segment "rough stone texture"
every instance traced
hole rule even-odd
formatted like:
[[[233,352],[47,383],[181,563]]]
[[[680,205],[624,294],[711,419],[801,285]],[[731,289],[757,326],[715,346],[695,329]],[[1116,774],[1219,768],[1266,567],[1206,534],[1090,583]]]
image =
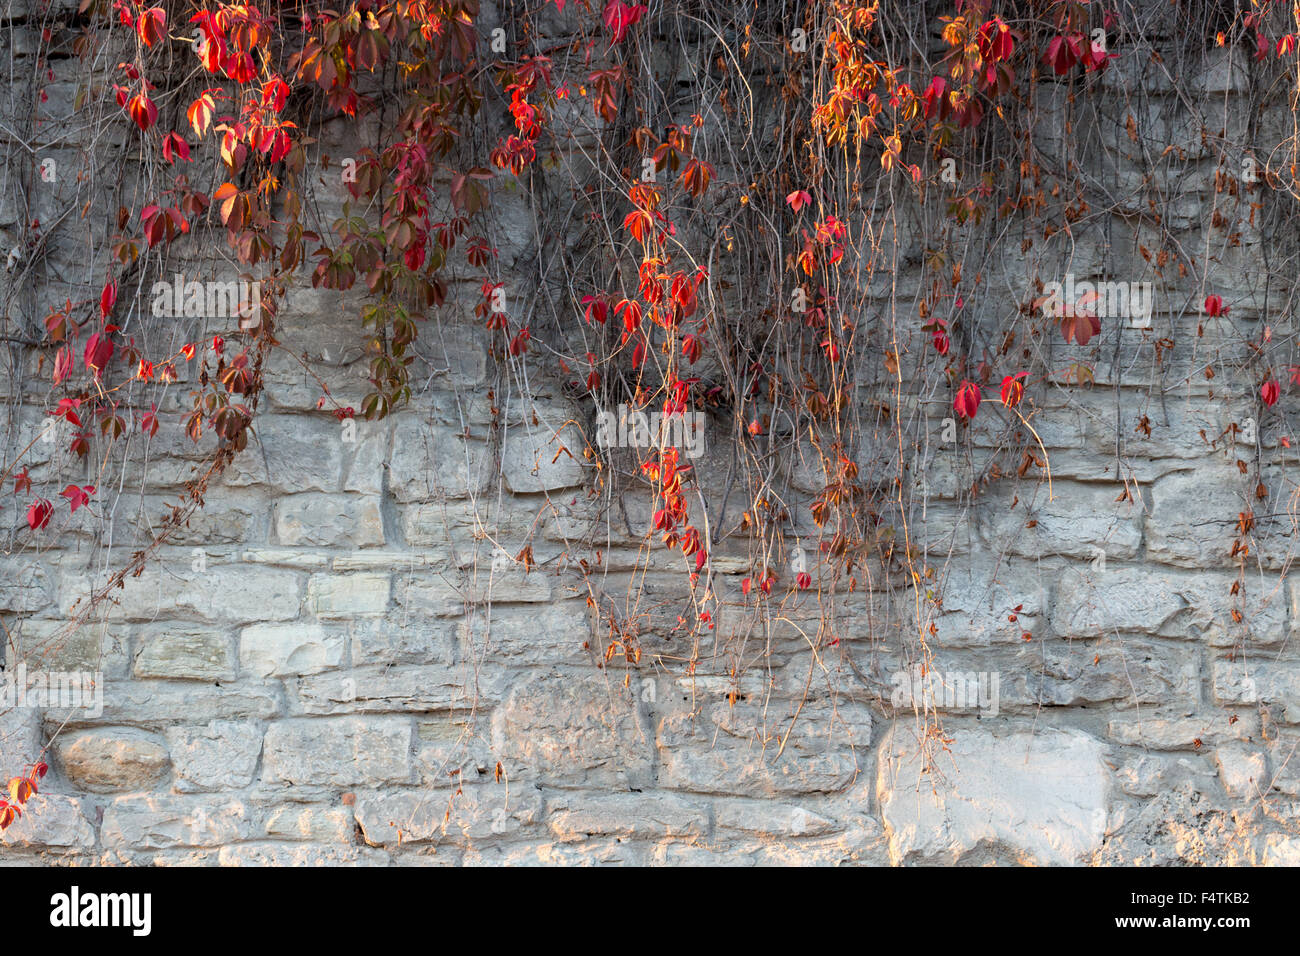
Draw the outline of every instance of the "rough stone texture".
[[[535,828],[542,815],[542,800],[540,792],[531,786],[513,793],[509,788],[481,784],[464,788],[460,791],[440,790],[375,794],[359,798],[355,810],[356,821],[369,844],[379,846],[394,844],[486,840],[515,835],[520,831]]]
[[[697,715],[684,708],[665,715],[658,726],[657,744],[662,765],[661,780],[674,789],[737,795],[782,795],[833,792],[847,788],[867,762],[871,738],[872,717],[866,707],[842,702],[836,709],[820,701],[800,708],[798,701],[735,704],[719,700]]]
[[[123,796],[116,799],[104,809],[101,838],[106,848],[122,852],[170,849],[180,847],[215,847],[249,838],[254,832],[253,811],[241,801],[227,797],[214,801],[203,798],[179,797],[160,794]]]
[[[295,720],[272,723],[264,738],[263,779],[268,782],[294,785],[321,784],[332,786],[356,785],[371,782],[407,782],[412,775],[411,745],[413,728],[408,720],[392,717],[367,719],[351,717],[312,720]]]
[[[635,702],[629,703],[622,689],[581,671],[544,673],[516,684],[493,717],[492,744],[522,774],[560,777],[578,783],[597,783],[626,787],[648,784],[653,766],[653,739],[643,709]]]
[[[288,546],[363,547],[384,544],[383,524],[378,499],[374,497],[305,494],[292,496],[278,502],[275,509],[275,524],[278,543]]]
[[[152,735],[130,728],[105,728],[65,734],[58,741],[58,759],[63,772],[74,786],[94,793],[152,790],[166,774],[169,766],[169,754],[166,745]]]
[[[338,666],[343,662],[344,640],[340,634],[329,634],[319,625],[296,624],[258,625],[244,629],[241,633],[239,659],[241,673],[246,676],[261,679],[272,677],[313,674]]]
[[[1030,863],[1068,865],[1084,862],[1100,848],[1106,832],[1108,775],[1100,742],[1079,732],[1049,729],[998,736],[983,730],[967,730],[956,735],[949,754],[939,755],[936,773],[925,773],[921,750],[905,730],[896,729],[889,740],[882,744],[877,789],[893,859],[901,863],[914,857],[951,862],[978,848],[1001,850]]]
[[[43,608],[51,599],[49,578],[41,565],[18,557],[0,559],[0,611],[28,612]]]
[[[215,680],[234,680],[235,674],[231,637],[225,632],[216,629],[171,625],[150,625],[139,634],[132,672],[136,678]]]
[[[387,608],[390,591],[390,581],[388,575],[376,574],[353,574],[349,575],[313,575],[308,586],[308,605],[310,612],[320,619],[346,619],[355,616],[383,614]]]
[[[616,794],[595,795],[566,795],[552,802],[549,817],[550,829],[558,839],[567,842],[580,842],[593,837],[615,837],[625,840],[637,839],[659,841],[670,839],[692,840],[705,836],[709,828],[709,818],[705,805],[670,795]]]
[[[881,385],[875,322],[863,323],[851,399],[860,434],[844,437],[863,486],[890,484],[875,532],[899,554],[905,516],[916,578],[863,549],[851,592],[816,606],[827,537],[808,516],[827,479],[817,450],[773,431],[768,491],[790,512],[779,554],[763,555],[733,529],[747,505],[723,417],[713,410],[695,476],[718,531],[706,584],[720,600],[714,628],[688,633],[694,599],[680,557],[649,532],[655,507],[644,485],[610,479],[639,471],[631,448],[587,454],[596,408],[538,367],[522,378],[472,311],[482,292],[471,278],[450,282],[445,305],[420,323],[410,402],[384,421],[340,423],[316,406],[322,380],[341,404],[359,407],[368,388],[357,296],[298,284],[284,298],[253,442],[205,495],[205,507],[87,617],[84,598],[151,538],[216,438],[194,444],[165,425],[148,447],[96,478],[58,442],[31,446],[31,479],[46,497],[92,479],[102,490],[61,535],[31,536],[12,510],[0,554],[0,648],[6,682],[23,673],[37,695],[0,700],[0,779],[48,758],[42,791],[0,839],[22,861],[159,865],[696,865],[999,863],[1300,864],[1300,577],[1294,576],[1298,401],[1290,384],[1271,410],[1259,405],[1255,341],[1294,342],[1285,275],[1264,273],[1265,242],[1283,247],[1296,219],[1279,192],[1218,189],[1219,146],[1248,132],[1232,98],[1254,81],[1236,53],[1215,53],[1188,77],[1219,97],[1209,137],[1144,50],[1093,78],[1123,121],[1092,128],[1063,82],[1044,76],[1033,139],[1047,158],[1101,139],[1116,151],[1093,170],[1121,208],[1115,217],[1096,207],[1019,260],[963,265],[961,330],[992,355],[1004,337],[988,322],[1022,314],[1031,274],[1147,278],[1151,267],[1135,250],[1215,250],[1185,276],[1166,266],[1152,333],[1107,321],[1090,347],[1021,334],[1008,354],[1041,352],[1051,382],[1025,392],[1032,436],[998,405],[994,378],[978,418],[945,436],[954,398],[942,383],[922,398]],[[0,351],[0,437],[23,447],[41,434],[50,392],[22,391],[9,346]],[[522,180],[494,193],[487,230],[503,264],[530,261],[534,224]],[[875,276],[879,314],[926,294],[926,236],[905,237],[878,258],[897,264],[898,297]],[[49,193],[0,193],[0,230],[29,214],[56,221]],[[53,58],[50,109],[74,131],[67,58]],[[1259,155],[1286,140],[1294,120],[1287,108],[1263,120]],[[328,124],[320,134],[331,155],[355,155],[351,124]],[[90,678],[97,707],[50,689],[72,671]],[[1258,521],[1244,562],[1231,553],[1240,513],[1251,507]],[[880,399],[908,428],[906,461],[878,418]],[[895,506],[895,469],[928,498],[905,515]],[[741,590],[767,559],[779,577],[770,599]],[[1157,237],[1147,227],[1149,190],[1172,196]],[[327,222],[341,214],[343,196],[323,187],[311,200]],[[1232,304],[1228,324],[1198,314],[1210,290]],[[1057,374],[1079,361],[1095,368],[1094,386],[1069,385]],[[1233,202],[1260,206],[1256,221],[1220,228]],[[53,277],[68,267],[54,233],[41,265]],[[69,270],[57,300],[87,301],[85,283]],[[924,664],[932,696],[897,691]],[[554,37],[575,32],[570,9],[548,13]],[[1051,490],[1038,467],[1017,475],[1027,451],[1051,462]],[[787,595],[799,561],[819,586]],[[916,331],[898,361],[934,354]],[[555,157],[565,181],[587,176],[568,155]],[[568,302],[571,289],[538,288],[537,302]],[[1154,0],[1141,11],[1154,22],[1176,6]],[[690,374],[721,382],[707,354]],[[934,761],[926,768],[915,740],[929,732]]]
[[[576,429],[561,430],[554,433],[542,426],[526,430],[523,434],[516,433],[507,438],[503,455],[502,469],[509,490],[519,493],[557,490],[578,485],[582,479],[582,469],[579,463],[582,440]]]
[[[96,831],[88,819],[79,800],[67,795],[40,793],[29,800],[22,818],[0,834],[0,842],[7,846],[28,848],[32,847],[84,852],[94,848],[96,841]]]
[[[174,787],[179,791],[239,789],[250,784],[254,777],[264,735],[258,726],[235,721],[214,720],[205,727],[184,726],[168,730],[168,738],[175,777]]]

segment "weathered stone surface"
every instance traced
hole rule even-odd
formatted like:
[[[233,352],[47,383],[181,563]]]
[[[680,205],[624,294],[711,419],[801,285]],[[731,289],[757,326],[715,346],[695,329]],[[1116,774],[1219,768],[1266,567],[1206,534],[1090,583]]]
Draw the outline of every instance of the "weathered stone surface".
[[[733,704],[723,699],[694,714],[686,707],[670,711],[660,718],[655,736],[661,762],[660,783],[667,788],[706,793],[767,796],[835,792],[847,787],[869,763],[873,719],[867,707],[843,701],[834,707],[825,701],[750,700]]]
[[[95,831],[85,814],[81,802],[73,797],[60,794],[39,793],[27,800],[22,817],[5,830],[0,832],[0,842],[7,847],[34,847],[68,849],[89,849],[94,847],[96,840]]]
[[[400,783],[409,781],[413,771],[411,752],[414,727],[408,719],[393,717],[340,717],[336,718],[300,719],[275,722],[268,727],[264,741],[263,762],[263,781],[293,785],[316,784],[335,786],[361,785],[378,782]]]
[[[515,684],[492,718],[492,746],[508,761],[545,780],[574,785],[597,782],[622,787],[648,784],[652,766],[653,734],[639,701],[631,700],[619,687],[583,671],[541,673]]]
[[[1257,865],[1259,860],[1252,827],[1239,825],[1240,817],[1223,806],[1211,775],[1208,780],[1186,777],[1166,782],[1166,786],[1152,798],[1141,801],[1128,812],[1113,813],[1104,845],[1091,861],[1099,865],[1149,866],[1228,866]]]
[[[487,487],[495,472],[494,463],[486,445],[480,440],[458,437],[449,428],[433,426],[413,415],[400,417],[395,427],[392,454],[389,465],[392,493],[398,502],[455,498],[479,494]]]
[[[330,672],[304,678],[288,684],[292,712],[306,714],[410,712],[423,713],[485,706],[500,699],[507,677],[500,672],[484,672],[480,678],[470,667],[412,666],[370,666]]]
[[[1071,569],[1060,577],[1050,618],[1053,631],[1061,638],[1109,637],[1118,634],[1145,634],[1186,639],[1202,636],[1217,646],[1233,646],[1243,641],[1266,646],[1280,642],[1287,633],[1285,598],[1279,593],[1248,592],[1240,598],[1233,598],[1233,579],[1226,576],[1153,571],[1147,569],[1107,565],[1104,571],[1095,565],[1085,569]],[[1242,623],[1234,621],[1234,609],[1245,611]]]
[[[104,686],[102,715],[95,715],[80,708],[50,707],[44,712],[47,727],[79,727],[95,724],[122,724],[156,730],[165,730],[176,723],[179,715],[196,722],[244,718],[267,719],[284,712],[280,694],[274,689],[258,686],[217,686],[202,694],[196,694],[193,684],[188,682],[109,682]]]
[[[438,374],[446,379],[448,385],[457,389],[467,389],[482,383],[487,375],[487,353],[481,328],[461,328],[444,326],[438,329],[429,345],[434,363],[439,369]]]
[[[1171,764],[1168,759],[1147,754],[1143,754],[1127,761],[1115,771],[1116,781],[1123,793],[1140,798],[1150,797],[1160,792]]]
[[[1101,847],[1106,830],[1107,772],[1100,743],[1082,732],[1047,729],[996,736],[986,731],[965,728],[953,734],[948,753],[937,752],[936,774],[923,774],[924,760],[912,734],[900,724],[881,746],[877,788],[892,859],[899,863],[916,859],[953,862],[980,846],[999,848],[1026,862],[1050,865],[1071,865],[1084,862]]]
[[[390,593],[390,580],[387,574],[351,574],[347,575],[313,575],[308,586],[308,610],[321,620],[342,619],[358,616],[383,614],[387,610]]]
[[[1064,707],[1112,702],[1117,706],[1150,705],[1191,706],[1198,698],[1201,676],[1199,657],[1194,649],[1136,637],[1121,637],[1093,642],[1053,642],[1044,647],[1024,646],[1016,655],[1012,666],[1002,668],[999,692],[1001,707],[1037,708],[1042,705]]]
[[[96,793],[153,790],[166,777],[170,764],[168,750],[163,741],[153,735],[131,728],[104,728],[61,734],[57,740],[58,759],[64,774],[77,788]]]
[[[1116,501],[1125,490],[1122,484],[1087,484],[1075,482],[1062,482],[1054,485],[1050,501],[1044,488],[1038,500],[1021,501],[1012,507],[1013,494],[1009,492],[988,503],[984,513],[989,515],[984,534],[991,546],[1005,541],[1011,553],[1034,558],[1060,556],[1092,560],[1100,548],[1109,561],[1130,558],[1137,554],[1142,540],[1143,502]]]
[[[54,595],[50,578],[41,564],[27,557],[0,558],[0,611],[31,612],[39,610],[53,603]]]
[[[1209,480],[1204,468],[1168,475],[1158,480],[1152,489],[1154,503],[1147,540],[1147,551],[1149,558],[1160,563],[1192,568],[1205,568],[1229,565],[1237,514],[1243,510],[1243,488],[1234,487],[1238,482],[1231,480],[1231,473],[1225,472],[1221,481]]]
[[[203,508],[194,510],[185,522],[172,533],[168,539],[171,544],[208,547],[239,544],[256,539],[265,534],[269,509],[263,494],[252,490],[217,491],[205,497]],[[133,521],[143,543],[151,540],[162,528],[164,518],[170,515],[176,499],[158,496],[142,502],[133,498],[130,503],[132,509],[123,516]]]
[[[394,602],[404,614],[412,617],[419,616],[457,617],[466,613],[467,601],[459,575],[442,573],[432,574],[425,572],[405,572],[397,575],[394,584]]]
[[[450,621],[434,622],[423,620],[402,620],[394,614],[378,620],[357,622],[349,622],[349,641],[352,662],[355,666],[409,664],[420,665],[433,664],[450,665],[456,634],[456,625]]]
[[[333,491],[341,480],[343,449],[342,433],[337,422],[317,416],[282,415],[259,415],[256,427],[259,441],[250,442],[248,454],[238,456],[220,479],[225,487],[269,486],[281,493],[308,491]]]
[[[262,731],[257,725],[238,721],[214,720],[203,726],[182,726],[169,729],[167,735],[174,771],[174,788],[180,792],[206,791],[243,788],[253,781],[262,745]]]
[[[101,673],[107,679],[119,679],[126,676],[130,663],[128,626],[88,622],[80,626],[66,621],[25,618],[10,624],[6,663],[8,671],[15,672],[19,663],[25,664],[28,670]]]
[[[41,723],[42,712],[39,708],[27,706],[15,706],[12,701],[6,701],[6,706],[0,709],[0,766],[24,769],[36,761],[41,751],[43,741]],[[6,682],[12,678],[4,674]]]
[[[1300,866],[1300,838],[1278,834],[1270,834],[1266,840],[1263,861],[1264,866],[1294,867]]]
[[[553,491],[580,484],[583,479],[583,471],[580,461],[585,442],[574,426],[562,427],[554,430],[544,425],[535,425],[530,428],[526,426],[514,426],[506,439],[502,459],[502,471],[509,489],[516,493]]]
[[[386,792],[358,796],[354,815],[367,843],[378,846],[426,842],[471,842],[514,838],[540,820],[543,806],[540,792],[531,787],[514,788],[490,783],[462,787],[460,792],[445,789],[414,792]]]
[[[138,632],[132,672],[136,678],[216,680],[233,680],[235,676],[233,643],[229,633],[221,629],[190,626],[179,624],[150,624]]]
[[[218,865],[235,867],[372,866],[386,866],[392,862],[388,853],[372,849],[332,844],[303,844],[263,842],[242,844],[221,847]]]
[[[378,497],[374,496],[303,494],[281,499],[276,503],[274,517],[277,540],[283,545],[351,548],[383,545],[385,539]]]
[[[680,797],[667,794],[657,795],[612,793],[602,795],[564,794],[551,801],[548,810],[548,824],[558,840],[576,842],[593,837],[617,837],[623,839],[692,839],[705,836],[709,829],[709,816],[705,807]]]
[[[150,566],[137,578],[127,579],[123,589],[113,592],[114,605],[108,611],[109,620],[152,621],[171,616],[235,623],[271,620],[290,620],[299,616],[301,608],[302,583],[299,575],[288,570],[209,563],[204,571],[195,571],[188,555],[183,566]],[[90,592],[90,582],[83,578],[65,578],[60,594],[61,605],[66,610]]]
[[[943,596],[942,613],[936,619],[937,641],[948,647],[981,647],[999,643],[1017,645],[1022,642],[1022,635],[1035,630],[1045,602],[1043,582],[1027,571],[1009,567],[1001,569],[997,578],[964,564],[950,569],[941,591]]]
[[[512,567],[505,570],[493,570],[482,568],[470,573],[462,585],[459,592],[463,599],[473,604],[500,603],[539,603],[549,601],[553,594],[551,576],[539,571],[531,573]]]
[[[1274,704],[1281,705],[1279,717],[1289,724],[1300,723],[1300,665],[1294,663],[1265,661],[1257,663],[1237,661],[1218,660],[1213,663],[1213,691],[1216,701],[1225,706],[1237,705]]]
[[[486,660],[522,665],[584,664],[590,661],[591,614],[583,601],[570,600],[541,607],[494,607],[492,614],[477,613],[466,618],[456,629],[461,659]]]
[[[1175,581],[1155,579],[1132,569],[1117,568],[1093,573],[1070,571],[1058,582],[1055,602],[1051,615],[1052,628],[1058,636],[1072,638],[1106,637],[1116,633],[1134,633],[1157,634],[1166,633],[1174,628],[1176,618],[1188,608],[1188,602]]]
[[[257,679],[313,674],[341,666],[346,643],[342,634],[328,633],[321,625],[292,623],[288,624],[260,625],[244,628],[240,634],[239,665],[242,676]]]
[[[1221,781],[1231,796],[1248,799],[1258,798],[1268,793],[1271,783],[1268,772],[1267,756],[1264,752],[1244,745],[1229,744],[1217,748],[1215,759]]]
[[[1209,718],[1164,718],[1151,716],[1140,719],[1111,720],[1108,726],[1108,736],[1121,744],[1146,747],[1159,750],[1172,750],[1195,749],[1213,741],[1232,730],[1224,720],[1213,721]]]
[[[104,809],[101,839],[107,849],[157,850],[181,847],[216,847],[249,839],[254,833],[253,813],[248,806],[233,798],[222,798],[216,801],[203,797],[181,797],[162,795],[135,795],[117,798]]]
[[[346,462],[346,475],[343,486],[345,491],[356,492],[369,496],[381,496],[384,492],[385,464],[389,456],[390,431],[386,422],[364,422],[357,419],[355,451],[350,462]]]
[[[267,818],[265,829],[267,836],[278,839],[307,840],[338,844],[349,842],[353,825],[353,814],[342,808],[284,806],[273,810]]]
[[[768,837],[791,838],[819,836],[839,828],[835,821],[796,803],[749,799],[727,799],[714,804],[714,817],[717,828]]]
[[[581,844],[570,844],[549,840],[544,843],[500,846],[492,844],[467,848],[462,861],[464,866],[482,867],[568,867],[613,866],[645,866],[648,862],[646,849],[643,845],[631,844],[614,839],[588,841]]]

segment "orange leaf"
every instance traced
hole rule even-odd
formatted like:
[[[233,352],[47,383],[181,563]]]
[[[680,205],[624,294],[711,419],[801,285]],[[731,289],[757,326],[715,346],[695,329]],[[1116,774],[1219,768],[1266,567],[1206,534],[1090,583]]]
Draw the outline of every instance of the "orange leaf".
[[[215,101],[209,93],[205,92],[190,105],[187,111],[187,117],[196,136],[202,137],[209,127],[215,111]]]

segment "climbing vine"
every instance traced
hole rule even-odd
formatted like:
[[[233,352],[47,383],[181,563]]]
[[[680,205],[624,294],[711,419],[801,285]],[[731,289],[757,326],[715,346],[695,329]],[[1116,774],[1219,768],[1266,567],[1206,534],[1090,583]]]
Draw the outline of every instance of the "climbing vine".
[[[11,428],[3,478],[13,551],[37,552],[67,533],[158,446],[188,442],[203,458],[144,543],[72,611],[69,632],[116,595],[200,510],[210,485],[240,455],[254,454],[267,374],[295,289],[326,290],[354,312],[369,384],[358,408],[343,405],[317,373],[320,415],[378,421],[419,400],[418,363],[431,330],[469,313],[490,337],[494,406],[548,376],[591,417],[613,406],[709,418],[721,480],[705,483],[679,447],[568,447],[608,511],[633,492],[650,500],[641,556],[672,552],[691,589],[667,640],[644,642],[645,596],[605,591],[599,529],[565,542],[568,566],[584,583],[602,640],[596,658],[693,673],[710,654],[732,679],[764,666],[776,626],[795,622],[821,680],[848,669],[879,693],[881,679],[846,636],[866,620],[873,642],[898,637],[873,622],[902,618],[907,655],[928,667],[953,533],[944,545],[928,490],[935,430],[950,418],[965,479],[943,505],[956,517],[999,480],[1050,485],[1050,451],[1034,424],[1042,406],[1121,381],[1124,363],[1148,362],[1161,384],[1137,419],[1148,435],[1165,395],[1226,365],[1253,400],[1252,420],[1287,438],[1281,396],[1300,381],[1292,334],[1274,335],[1272,316],[1290,315],[1292,289],[1270,287],[1248,306],[1222,295],[1214,277],[1248,233],[1272,237],[1295,208],[1296,135],[1268,138],[1190,80],[1226,57],[1254,116],[1294,102],[1299,14],[1274,2],[1173,3],[1161,24],[1135,6],[1071,0],[817,1],[749,5],[556,0],[481,8],[478,0],[350,0],[342,4],[84,0],[75,11],[38,13],[28,99],[6,119],[9,173],[33,191],[48,168],[37,143],[56,142],[55,64],[74,101],[82,171],[51,218],[27,214],[13,240],[3,341],[47,415],[37,434]],[[1182,248],[1175,234],[1178,200],[1156,176],[1190,160],[1183,145],[1151,152],[1151,75],[1198,106],[1200,149],[1214,161],[1214,219],[1201,250]],[[1117,268],[1116,217],[1134,225],[1133,254],[1147,269],[1123,280],[1159,286],[1159,309],[1116,317],[1105,292],[1062,281],[1080,244],[1098,244],[1104,270]],[[189,338],[167,317],[208,314],[172,269],[188,256],[214,256],[236,288],[227,322]],[[1171,362],[1186,315],[1229,344],[1180,372]],[[1232,549],[1243,582],[1259,521],[1245,503]],[[50,435],[85,477],[63,482],[50,464]],[[323,140],[342,121],[356,141],[350,155],[330,157]],[[45,266],[55,249],[85,266],[73,279],[54,278]],[[319,216],[325,176],[343,186],[338,216]],[[493,210],[521,199],[527,214],[503,227]],[[1262,459],[1239,464],[1266,499]],[[1106,357],[1121,323],[1133,354]],[[746,571],[719,571],[714,558],[740,554]],[[1121,157],[1144,172],[1125,180],[1114,172]],[[935,713],[926,713],[931,740],[943,741]],[[991,287],[1019,269],[1021,287]],[[531,572],[532,547],[513,558]],[[1131,483],[1118,454],[1113,478]],[[1051,123],[1054,149],[1034,127]]]

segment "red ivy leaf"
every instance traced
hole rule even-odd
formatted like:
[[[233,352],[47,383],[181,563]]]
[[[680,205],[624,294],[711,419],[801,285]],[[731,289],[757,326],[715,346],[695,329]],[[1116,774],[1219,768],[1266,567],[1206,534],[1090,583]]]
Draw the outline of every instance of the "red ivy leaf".
[[[1009,407],[1016,407],[1020,402],[1024,393],[1024,380],[1027,376],[1028,372],[1022,372],[1012,376],[1008,376],[1003,379],[1001,390],[1001,399],[1003,404]]]
[[[165,160],[173,164],[176,156],[187,162],[191,161],[189,148],[187,143],[179,134],[172,132],[163,139],[162,152]]]
[[[1080,59],[1079,37],[1073,35],[1069,37],[1058,36],[1051,41],[1044,58],[1052,67],[1055,74],[1059,76],[1066,74]]]
[[[619,0],[611,0],[605,6],[602,18],[604,23],[613,35],[613,43],[618,44],[624,40],[629,29],[639,21],[648,8],[639,4],[632,6],[623,3]]]
[[[73,369],[73,360],[71,348],[65,345],[57,353],[54,366],[53,381],[56,386],[68,378]]]
[[[34,531],[42,529],[48,525],[53,508],[52,504],[45,498],[37,498],[29,507],[26,518],[30,529]]]
[[[127,105],[128,111],[132,119],[142,131],[146,131],[156,123],[158,113],[157,108],[148,96],[143,93],[139,93],[130,99]]]
[[[215,111],[215,101],[212,95],[212,91],[206,91],[192,102],[187,111],[187,118],[196,136],[201,138],[209,127]]]
[[[69,500],[72,514],[80,507],[87,504],[91,495],[95,493],[95,487],[90,485],[84,486],[77,486],[73,484],[68,484],[60,494]]]
[[[142,11],[136,21],[136,30],[140,38],[146,46],[151,47],[163,39],[165,35],[166,13],[161,7],[154,7],[147,10]]]
[[[116,301],[118,290],[116,280],[111,280],[105,284],[102,290],[100,300],[101,318],[107,318],[111,311]]]
[[[968,380],[964,380],[959,387],[954,402],[954,408],[961,417],[968,419],[974,419],[982,399],[982,395],[978,385]]]
[[[111,359],[114,352],[114,346],[107,334],[95,333],[88,339],[85,349],[84,357],[86,366],[94,370],[97,374],[103,371]]]
[[[1096,316],[1082,312],[1072,310],[1073,314],[1066,315],[1061,322],[1061,329],[1066,342],[1074,341],[1081,346],[1086,346],[1092,337],[1100,333],[1101,329],[1100,321]]]

